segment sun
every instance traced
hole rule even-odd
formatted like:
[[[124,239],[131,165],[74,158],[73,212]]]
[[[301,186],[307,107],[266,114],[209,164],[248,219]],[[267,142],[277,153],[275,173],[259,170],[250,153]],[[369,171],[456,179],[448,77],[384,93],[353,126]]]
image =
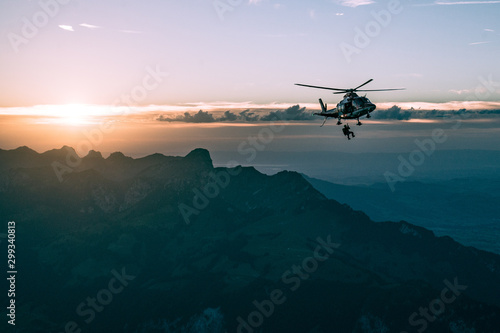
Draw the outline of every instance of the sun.
[[[81,104],[66,104],[61,106],[61,108],[58,113],[58,117],[61,123],[64,123],[68,125],[75,126],[81,126],[89,124],[90,120],[88,106]]]

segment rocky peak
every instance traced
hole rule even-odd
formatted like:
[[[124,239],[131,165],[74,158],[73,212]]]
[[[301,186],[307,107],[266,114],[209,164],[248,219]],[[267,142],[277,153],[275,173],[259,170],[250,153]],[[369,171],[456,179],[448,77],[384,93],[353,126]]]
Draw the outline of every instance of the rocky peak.
[[[13,150],[15,152],[24,154],[28,154],[33,155],[38,154],[37,152],[30,148],[26,146],[21,146]]]
[[[102,160],[103,158],[101,153],[97,151],[91,150],[90,150],[86,156],[83,158],[88,159],[97,159]]]
[[[74,148],[65,145],[59,149],[53,149],[45,152],[40,155],[44,157],[44,158],[51,159],[61,160],[65,160],[68,155],[77,156],[77,154]]]
[[[107,160],[114,161],[119,161],[125,159],[130,159],[130,157],[126,157],[122,152],[114,152],[110,154],[110,155],[107,159]]]
[[[203,165],[208,166],[213,169],[213,165],[211,157],[209,152],[205,149],[201,148],[197,148],[192,151],[187,155],[185,156],[185,160],[190,161],[188,162],[198,163],[199,165]]]

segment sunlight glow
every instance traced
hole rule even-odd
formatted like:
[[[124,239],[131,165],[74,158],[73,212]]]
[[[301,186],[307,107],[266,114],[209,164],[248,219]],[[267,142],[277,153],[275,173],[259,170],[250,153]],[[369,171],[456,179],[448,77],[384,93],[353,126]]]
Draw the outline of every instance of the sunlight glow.
[[[104,116],[119,115],[120,109],[103,106],[83,104],[64,104],[62,105],[39,105],[31,107],[0,108],[0,114],[5,115],[15,115],[20,116],[27,115],[36,117],[38,123],[66,124],[73,126],[80,126],[94,124],[100,121],[98,118]]]
[[[91,122],[89,116],[88,109],[85,105],[77,104],[69,104],[67,105],[63,105],[63,113],[60,113],[55,119],[54,123],[64,123],[73,126],[80,126],[92,123]]]

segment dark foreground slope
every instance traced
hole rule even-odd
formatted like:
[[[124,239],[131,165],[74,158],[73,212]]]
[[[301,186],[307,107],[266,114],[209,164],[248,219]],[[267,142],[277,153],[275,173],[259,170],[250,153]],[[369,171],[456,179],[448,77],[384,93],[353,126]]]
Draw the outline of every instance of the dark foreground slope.
[[[405,223],[374,223],[364,214],[323,196],[297,173],[285,172],[268,177],[251,168],[213,168],[208,151],[198,149],[183,157],[168,157],[158,154],[134,160],[118,152],[105,159],[96,151],[76,162],[58,179],[53,166],[67,166],[69,147],[40,154],[25,148],[0,152],[0,213],[5,222],[16,221],[16,260],[18,271],[16,286],[16,328],[18,332],[180,332],[421,332],[498,332],[500,325],[500,256],[463,246],[447,237],[437,238],[431,231]]]

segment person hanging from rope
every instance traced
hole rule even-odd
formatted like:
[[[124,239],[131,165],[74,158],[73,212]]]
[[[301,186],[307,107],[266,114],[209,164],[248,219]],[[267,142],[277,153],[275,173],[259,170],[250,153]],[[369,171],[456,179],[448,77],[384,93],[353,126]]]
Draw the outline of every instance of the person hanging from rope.
[[[348,140],[351,140],[350,136],[351,134],[353,138],[355,137],[354,132],[350,131],[350,128],[348,124],[344,125],[344,126],[342,130],[344,135],[347,136]]]

